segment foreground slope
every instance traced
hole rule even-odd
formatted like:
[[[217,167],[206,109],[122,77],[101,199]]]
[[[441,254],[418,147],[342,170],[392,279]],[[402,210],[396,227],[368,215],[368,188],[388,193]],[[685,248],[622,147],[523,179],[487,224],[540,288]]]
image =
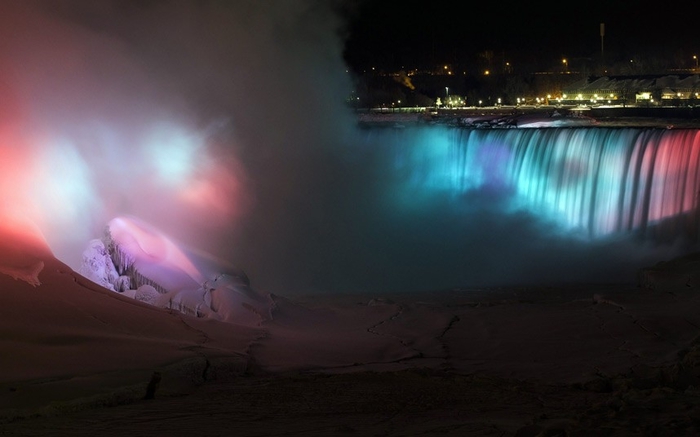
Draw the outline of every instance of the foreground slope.
[[[141,382],[144,387],[153,372],[174,364],[188,361],[193,368],[205,368],[210,360],[226,358],[244,368],[246,364],[245,352],[251,342],[261,334],[254,328],[190,318],[176,312],[157,308],[119,295],[89,281],[55,258],[38,231],[21,219],[4,218],[0,233],[0,287],[3,304],[0,308],[0,348],[3,357],[0,364],[0,409],[32,408],[58,401],[109,392],[113,388]]]
[[[90,283],[54,257],[37,230],[5,220],[0,236],[0,287],[4,304],[0,310],[0,431],[12,435],[128,435],[137,433],[179,435],[228,435],[234,423],[237,435],[301,434],[322,435],[353,431],[369,434],[404,435],[419,431],[427,435],[550,435],[601,435],[628,435],[631,429],[647,435],[697,435],[700,410],[700,347],[700,285],[696,255],[642,270],[642,286],[627,284],[449,290],[428,294],[273,296],[273,316],[254,327],[201,318],[151,306]],[[153,371],[162,374],[160,390],[153,402],[142,399]]]

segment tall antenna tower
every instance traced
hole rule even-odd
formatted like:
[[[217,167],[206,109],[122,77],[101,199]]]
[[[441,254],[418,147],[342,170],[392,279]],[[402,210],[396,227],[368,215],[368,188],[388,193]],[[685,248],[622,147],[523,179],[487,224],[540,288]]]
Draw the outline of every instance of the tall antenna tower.
[[[605,68],[604,47],[604,43],[605,25],[604,23],[600,23],[600,27],[601,47],[601,60],[603,68],[603,72],[605,72]]]

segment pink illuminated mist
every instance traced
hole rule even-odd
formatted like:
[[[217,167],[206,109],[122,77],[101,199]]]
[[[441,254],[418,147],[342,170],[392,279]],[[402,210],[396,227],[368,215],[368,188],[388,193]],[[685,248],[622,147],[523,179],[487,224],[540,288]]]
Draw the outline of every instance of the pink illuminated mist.
[[[274,182],[259,180],[273,174],[290,189],[300,183],[297,175],[278,170],[264,175],[252,174],[247,167],[277,162],[278,150],[297,144],[317,144],[329,130],[304,127],[309,121],[290,120],[302,98],[310,120],[320,114],[339,114],[342,103],[322,98],[332,88],[348,88],[340,58],[341,38],[327,39],[341,24],[333,11],[306,1],[275,8],[263,2],[242,5],[229,2],[90,2],[32,1],[4,2],[0,7],[0,191],[3,209],[26,217],[39,227],[58,257],[75,268],[89,239],[99,237],[109,219],[128,213],[154,224],[184,243],[230,257],[244,238],[250,211],[259,202],[260,188]],[[312,77],[322,72],[323,82]]]

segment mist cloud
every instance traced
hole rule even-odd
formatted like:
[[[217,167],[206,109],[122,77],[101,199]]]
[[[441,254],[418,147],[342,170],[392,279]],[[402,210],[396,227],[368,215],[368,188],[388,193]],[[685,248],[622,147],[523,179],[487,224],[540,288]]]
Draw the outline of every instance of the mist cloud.
[[[202,247],[222,256],[233,256],[254,210],[278,188],[295,193],[307,184],[308,174],[291,164],[295,161],[310,163],[346,123],[342,100],[350,86],[341,57],[343,20],[338,12],[341,3],[310,1],[75,1],[39,1],[3,2],[0,6],[0,155],[3,169],[0,184],[4,207],[21,210],[40,226],[57,256],[75,267],[87,240],[99,236],[108,219],[120,214],[132,214],[149,221],[185,243]],[[268,219],[258,215],[256,227]],[[280,215],[276,206],[267,215]]]
[[[381,291],[418,290],[540,282],[629,279],[639,265],[661,254],[657,248],[643,249],[629,240],[589,243],[555,231],[547,222],[529,213],[504,213],[490,186],[473,191],[457,202],[446,193],[405,188],[421,185],[401,184],[402,178],[412,178],[411,168],[401,168],[387,150],[404,146],[389,133],[379,137],[357,129],[355,119],[343,103],[352,86],[342,58],[347,5],[342,1],[284,0],[216,1],[90,1],[48,0],[0,2],[0,193],[3,208],[23,213],[40,226],[56,256],[76,269],[88,241],[101,235],[106,222],[119,215],[134,215],[190,247],[203,250],[247,272],[255,288],[267,292]],[[419,145],[426,154],[431,152],[429,143]]]

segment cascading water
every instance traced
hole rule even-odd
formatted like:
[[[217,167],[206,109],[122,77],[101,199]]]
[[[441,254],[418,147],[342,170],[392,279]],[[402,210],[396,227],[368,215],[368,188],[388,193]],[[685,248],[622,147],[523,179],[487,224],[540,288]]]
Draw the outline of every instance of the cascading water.
[[[326,246],[316,244],[317,258],[297,264],[296,277],[302,278],[308,273],[322,290],[419,290],[457,287],[574,282],[634,282],[639,269],[695,249],[697,201],[700,188],[700,129],[679,129],[580,127],[501,129],[468,129],[444,126],[419,126],[402,128],[364,128],[342,157],[344,183],[333,183],[333,195],[324,195],[322,237],[305,234],[305,241],[333,241]],[[312,263],[322,266],[314,272],[303,270]]]
[[[700,130],[688,129],[671,130],[667,129],[605,128],[582,128],[506,129],[442,129],[413,131],[372,132],[367,141],[374,144],[390,144],[395,175],[403,173],[402,181],[406,202],[415,202],[420,195],[433,196],[441,192],[452,196],[456,202],[469,191],[489,191],[495,198],[508,199],[504,212],[522,209],[559,223],[564,229],[594,238],[633,231],[643,231],[662,222],[695,212],[700,192]],[[693,229],[679,228],[670,238],[684,238],[683,232]]]

